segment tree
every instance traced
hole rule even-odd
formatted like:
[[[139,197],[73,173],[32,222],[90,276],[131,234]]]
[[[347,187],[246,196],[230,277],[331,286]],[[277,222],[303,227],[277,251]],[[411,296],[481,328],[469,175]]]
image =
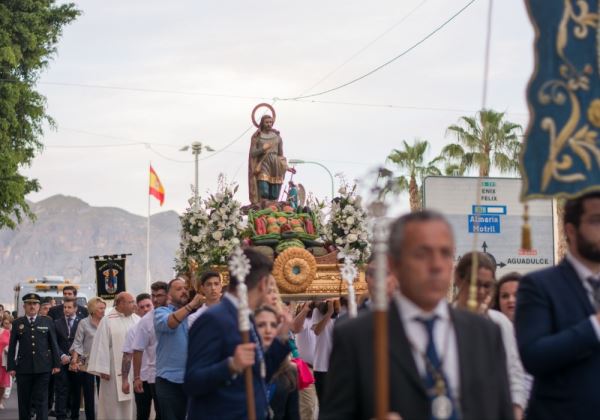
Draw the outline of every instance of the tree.
[[[43,133],[43,123],[53,126],[53,121],[46,113],[46,99],[34,89],[35,82],[56,51],[56,46],[64,26],[74,20],[80,13],[73,4],[56,5],[54,0],[3,0],[0,4],[0,206],[0,228],[6,227],[13,228],[21,221],[24,215],[33,217],[25,198],[28,193],[39,190],[40,186],[37,180],[28,178],[20,173],[23,167],[30,166],[34,157],[43,148],[40,139]]]
[[[395,149],[387,156],[387,161],[395,164],[400,173],[398,176],[394,176],[392,171],[386,172],[382,175],[388,178],[386,185],[383,190],[384,194],[388,192],[392,192],[398,194],[404,192],[408,192],[411,211],[417,211],[421,209],[422,199],[422,182],[425,177],[431,175],[442,175],[441,170],[435,165],[440,161],[440,157],[435,158],[425,164],[425,156],[430,146],[428,141],[424,140],[415,139],[412,146],[403,139],[403,150]]]
[[[474,117],[464,116],[460,118],[461,125],[451,125],[447,130],[447,135],[453,135],[458,142],[449,144],[443,148],[441,153],[446,163],[445,171],[446,175],[462,175],[473,169],[477,169],[479,176],[488,178],[491,168],[496,168],[502,173],[516,173],[519,169],[519,158],[521,147],[519,136],[523,128],[518,124],[504,120],[505,113],[488,110],[482,110]]]

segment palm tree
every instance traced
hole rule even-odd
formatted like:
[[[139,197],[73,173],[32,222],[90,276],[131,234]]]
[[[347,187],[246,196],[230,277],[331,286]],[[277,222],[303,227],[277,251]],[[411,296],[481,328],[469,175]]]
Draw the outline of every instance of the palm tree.
[[[388,180],[383,190],[383,194],[390,192],[397,194],[405,192],[409,192],[409,200],[411,211],[417,211],[421,209],[422,197],[422,182],[425,177],[429,175],[442,175],[441,171],[436,165],[441,158],[439,157],[425,163],[425,155],[430,146],[428,141],[424,140],[415,139],[412,146],[403,140],[403,149],[394,149],[387,157],[387,161],[394,163],[401,173],[394,177],[391,171],[387,172],[384,176],[387,176]]]
[[[492,166],[502,173],[516,173],[519,169],[519,158],[521,147],[519,135],[523,129],[520,125],[503,119],[506,113],[483,109],[474,117],[464,116],[460,118],[460,125],[452,125],[447,128],[447,135],[454,135],[458,143],[451,143],[444,147],[441,154],[446,163],[445,171],[446,175],[463,175],[471,169],[477,169],[480,177],[488,177]]]

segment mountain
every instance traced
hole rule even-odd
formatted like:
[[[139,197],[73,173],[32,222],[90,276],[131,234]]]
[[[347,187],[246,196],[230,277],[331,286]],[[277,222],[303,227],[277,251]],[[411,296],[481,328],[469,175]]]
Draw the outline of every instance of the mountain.
[[[39,202],[30,204],[32,210],[37,216],[35,221],[26,220],[14,230],[0,229],[0,302],[12,303],[14,298],[13,286],[30,277],[40,277],[44,275],[61,275],[85,283],[95,283],[94,265],[89,256],[133,253],[127,258],[126,269],[127,289],[135,294],[145,290],[146,240],[147,218],[129,213],[119,208],[105,207],[93,207],[78,198],[56,195]],[[167,281],[172,278],[175,254],[179,243],[179,216],[173,210],[152,215],[150,219],[151,235],[150,265],[151,279]]]

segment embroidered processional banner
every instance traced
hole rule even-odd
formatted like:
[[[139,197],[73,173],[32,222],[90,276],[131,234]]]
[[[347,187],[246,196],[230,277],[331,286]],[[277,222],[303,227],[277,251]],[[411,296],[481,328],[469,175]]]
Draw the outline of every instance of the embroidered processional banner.
[[[599,0],[525,0],[535,29],[535,69],[527,90],[527,96],[530,112],[530,121],[525,140],[521,163],[524,182],[522,198],[562,196],[571,197],[593,189],[600,189],[600,51]]]
[[[125,277],[125,269],[126,257],[109,256],[97,257],[93,257],[95,261],[97,296],[101,297],[104,299],[114,299],[117,294],[126,290]]]

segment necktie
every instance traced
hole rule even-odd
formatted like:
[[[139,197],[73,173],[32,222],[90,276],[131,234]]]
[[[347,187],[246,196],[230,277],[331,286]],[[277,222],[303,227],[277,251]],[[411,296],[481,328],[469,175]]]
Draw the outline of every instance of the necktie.
[[[587,280],[590,285],[592,289],[593,301],[594,301],[595,309],[598,310],[600,309],[600,280],[596,278],[590,276]]]
[[[68,317],[67,319],[68,325],[68,335],[70,336],[71,331],[73,323],[73,319],[72,317]]]
[[[33,324],[35,320],[35,318],[33,317],[31,317],[29,318],[30,324]]]
[[[437,316],[428,319],[420,318],[415,318],[418,322],[422,323],[426,330],[428,337],[428,341],[425,354],[426,373],[424,379],[425,386],[428,391],[431,403],[431,420],[449,419],[454,420],[458,419],[455,405],[449,390],[449,386],[448,381],[443,372],[441,362],[436,348],[433,334],[436,320],[439,318]],[[439,395],[438,382],[440,378],[443,382],[443,394]]]

